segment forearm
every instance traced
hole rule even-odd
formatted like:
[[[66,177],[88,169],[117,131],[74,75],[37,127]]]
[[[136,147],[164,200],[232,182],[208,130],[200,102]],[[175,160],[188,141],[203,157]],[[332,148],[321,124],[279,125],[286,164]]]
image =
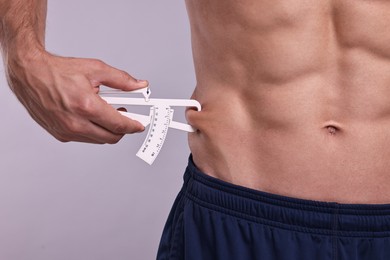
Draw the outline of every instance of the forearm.
[[[0,0],[0,17],[1,21],[0,30],[0,42],[4,59],[10,55],[11,55],[15,58],[21,59],[33,56],[38,52],[44,50],[45,40],[45,30],[47,6],[47,0]]]
[[[97,95],[100,85],[105,85],[124,90],[130,90],[148,86],[148,81],[138,81],[125,72],[114,68],[98,60],[93,59],[69,58],[53,55],[45,51],[44,41],[47,5],[47,0],[0,0],[0,41],[8,83],[15,95],[25,107],[34,120],[61,142],[74,141],[94,143],[114,143],[119,141],[124,134],[137,132],[145,130],[142,124],[124,117]]]

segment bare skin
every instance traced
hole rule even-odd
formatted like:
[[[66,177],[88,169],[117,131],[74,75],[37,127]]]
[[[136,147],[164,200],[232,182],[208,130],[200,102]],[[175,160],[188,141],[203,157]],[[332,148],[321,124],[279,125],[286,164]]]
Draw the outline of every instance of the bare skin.
[[[46,51],[44,42],[45,24],[47,4],[47,0],[0,0],[0,41],[9,85],[19,100],[26,108],[32,118],[57,139],[63,142],[76,141],[100,144],[109,143],[117,143],[125,134],[143,131],[144,127],[138,122],[127,118],[121,115],[98,96],[99,85],[104,85],[123,90],[132,90],[148,86],[148,81],[137,80],[125,72],[110,66],[101,61],[94,59],[68,58],[54,55]]]
[[[202,103],[203,112],[187,111],[188,122],[199,130],[189,136],[189,143],[196,165],[207,174],[232,183],[273,193],[300,198],[347,203],[390,203],[390,2],[385,0],[333,0],[323,1],[301,0],[186,0],[191,25],[197,84],[193,97]],[[136,80],[128,74],[96,60],[58,57],[47,52],[44,45],[44,29],[46,10],[46,0],[0,0],[0,39],[10,87],[35,120],[60,141],[76,141],[96,143],[116,143],[124,134],[142,131],[143,127],[138,122],[125,118],[98,97],[97,90],[102,83],[125,91],[145,87],[148,82]]]
[[[207,174],[232,183],[259,190],[299,198],[346,203],[390,203],[390,2],[383,0],[337,0],[331,1],[289,0],[268,1],[262,0],[186,0],[190,20],[197,81],[193,97],[202,103],[203,112],[187,111],[187,120],[200,131],[189,136],[190,146],[196,165]]]

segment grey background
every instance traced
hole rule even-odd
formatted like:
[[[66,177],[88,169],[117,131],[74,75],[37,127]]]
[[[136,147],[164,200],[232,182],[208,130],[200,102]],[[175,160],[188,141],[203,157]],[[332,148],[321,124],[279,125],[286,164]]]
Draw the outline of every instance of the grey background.
[[[1,67],[0,108],[1,114],[0,143],[0,260],[93,260],[154,259],[163,227],[174,199],[182,183],[182,175],[186,165],[189,153],[186,133],[171,129],[162,151],[153,166],[149,166],[135,156],[146,134],[128,135],[117,145],[95,145],[75,143],[62,144],[51,137],[33,121],[8,88]],[[151,97],[166,98],[187,98],[191,95],[195,81],[193,69],[188,22],[184,1],[119,0],[107,1],[85,0],[49,0],[46,44],[48,50],[59,55],[68,56],[98,58],[137,77],[150,80],[153,93]],[[175,120],[184,120],[184,110],[175,110]]]

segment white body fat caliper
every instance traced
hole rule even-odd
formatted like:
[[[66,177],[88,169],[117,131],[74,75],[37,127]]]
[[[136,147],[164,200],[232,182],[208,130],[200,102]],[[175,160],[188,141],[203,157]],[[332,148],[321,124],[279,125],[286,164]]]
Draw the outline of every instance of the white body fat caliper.
[[[159,154],[166,138],[169,127],[188,132],[194,132],[197,130],[188,124],[177,122],[172,120],[174,111],[171,107],[194,107],[199,111],[201,110],[201,106],[199,102],[195,100],[175,99],[157,99],[149,98],[151,94],[150,87],[131,91],[105,90],[99,92],[99,94],[108,104],[115,105],[132,105],[151,106],[149,116],[127,112],[118,111],[123,115],[139,122],[145,127],[150,125],[147,135],[141,147],[136,155],[147,163],[151,165]],[[144,98],[135,98],[123,97],[123,95],[132,94],[135,93],[139,93],[143,94]]]

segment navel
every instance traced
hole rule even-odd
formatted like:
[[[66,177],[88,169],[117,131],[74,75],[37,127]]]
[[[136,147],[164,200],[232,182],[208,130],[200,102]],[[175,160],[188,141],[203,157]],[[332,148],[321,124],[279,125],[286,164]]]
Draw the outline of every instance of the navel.
[[[336,135],[340,130],[339,128],[333,125],[329,125],[325,126],[325,127],[328,133],[332,135]]]

